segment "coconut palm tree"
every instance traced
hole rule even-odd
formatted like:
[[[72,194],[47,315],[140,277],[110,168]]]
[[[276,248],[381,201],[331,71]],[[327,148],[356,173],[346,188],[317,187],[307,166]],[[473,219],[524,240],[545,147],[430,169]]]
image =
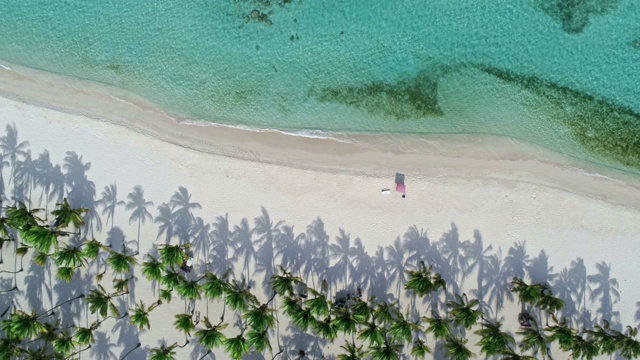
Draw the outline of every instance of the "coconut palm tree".
[[[366,353],[363,349],[363,345],[357,346],[352,342],[345,341],[345,345],[341,345],[340,347],[344,352],[337,355],[336,360],[360,360],[365,359]]]
[[[57,249],[58,245],[58,235],[65,235],[65,234],[51,228],[38,225],[32,226],[25,230],[20,232],[20,236],[25,244],[33,246],[37,250],[45,254],[49,254],[51,248]]]
[[[229,285],[225,280],[226,276],[223,276],[223,279],[219,278],[214,274],[208,271],[204,275],[205,282],[199,288],[208,299],[215,300],[219,298],[226,292]]]
[[[488,357],[499,356],[497,355],[505,354],[509,349],[513,353],[512,345],[515,345],[515,339],[507,333],[501,331],[501,323],[496,321],[495,323],[490,321],[484,320],[482,324],[482,328],[473,332],[477,335],[481,337],[480,341],[476,344],[481,347],[481,353],[483,353]]]
[[[308,290],[309,294],[313,295],[313,298],[309,299],[305,302],[306,307],[308,307],[313,315],[318,316],[325,316],[329,315],[330,308],[330,304],[328,300],[324,294],[316,291],[316,290],[309,288]]]
[[[468,330],[474,325],[476,324],[483,314],[478,308],[479,300],[475,299],[469,301],[466,294],[464,292],[463,295],[454,294],[455,299],[447,302],[447,307],[449,307],[449,313],[453,320],[453,324],[456,326],[462,326]]]
[[[601,319],[610,321],[618,313],[613,311],[613,304],[620,300],[620,294],[618,290],[619,285],[617,280],[610,275],[611,265],[604,262],[595,264],[598,271],[597,274],[587,276],[589,283],[594,285],[593,288],[590,284],[589,288],[591,291],[589,299],[593,302],[599,298],[600,306],[597,312],[601,315]]]
[[[0,326],[5,333],[8,339],[32,339],[41,333],[47,331],[44,325],[38,321],[38,316],[33,309],[30,315],[29,314],[20,310],[16,310],[11,315],[9,319],[3,320]]]
[[[65,356],[73,353],[78,343],[74,341],[72,336],[65,331],[60,331],[55,340],[52,341],[53,348],[57,353]]]
[[[130,224],[136,221],[138,222],[138,238],[137,236],[138,247],[139,249],[140,235],[140,227],[142,223],[146,223],[146,220],[152,220],[153,218],[149,211],[146,209],[150,206],[153,206],[153,202],[147,201],[144,197],[144,191],[142,186],[138,185],[133,188],[133,190],[128,196],[128,200],[125,207],[126,210],[132,210],[129,220]]]
[[[229,287],[225,287],[226,293],[225,302],[231,309],[236,310],[240,310],[245,311],[252,305],[258,304],[258,300],[249,290],[249,289],[244,282],[239,282],[234,280],[227,286]]]
[[[263,353],[267,350],[271,352],[272,351],[272,347],[269,340],[268,335],[268,331],[266,330],[259,331],[259,330],[252,329],[247,332],[246,339],[247,344],[250,349],[252,349],[252,352]]]
[[[141,332],[145,327],[148,329],[150,328],[149,313],[157,307],[163,303],[160,299],[152,304],[148,307],[145,307],[144,303],[140,300],[140,304],[136,304],[135,308],[130,308],[130,324],[138,327]]]
[[[564,351],[571,351],[574,345],[574,337],[576,330],[571,328],[567,326],[566,320],[563,317],[559,322],[554,315],[551,316],[554,321],[556,325],[550,326],[545,327],[545,331],[549,333],[548,339],[551,341],[557,342],[560,348]]]
[[[200,287],[198,283],[198,280],[194,280],[190,281],[185,280],[180,282],[176,287],[177,292],[183,299],[190,300],[196,300],[201,298],[200,291]]]
[[[192,244],[169,245],[161,244],[159,247],[160,261],[166,266],[171,266],[169,267],[177,266],[181,266],[184,261],[189,258],[187,254],[186,255],[186,250],[190,248]]]
[[[142,262],[142,274],[150,281],[161,281],[164,269],[164,265],[157,259],[152,256],[147,254],[149,261]]]
[[[175,354],[176,356],[175,348],[179,346],[175,343],[167,347],[166,344],[162,344],[159,348],[151,348],[149,356],[149,360],[175,360]]]
[[[92,289],[89,295],[86,296],[86,300],[89,305],[89,309],[92,314],[97,312],[104,318],[106,318],[109,311],[111,312],[112,316],[118,316],[119,312],[114,303],[113,302],[114,295],[107,293],[102,286],[98,284],[98,289]]]
[[[317,321],[309,308],[305,307],[301,307],[293,307],[290,314],[292,322],[300,328],[303,332],[307,332],[309,328],[314,328],[315,324]]]
[[[625,358],[631,359],[640,357],[640,342],[636,338],[638,331],[637,327],[626,326],[625,334],[621,333],[617,331],[614,331],[618,346],[619,353]]]
[[[83,327],[76,327],[75,332],[73,336],[76,342],[80,345],[91,345],[95,343],[94,331],[97,329],[100,323],[95,321],[91,326],[87,328]]]
[[[165,270],[165,272],[161,279],[161,283],[167,287],[168,289],[172,290],[177,287],[182,283],[186,281],[186,280],[183,275],[182,275],[176,271],[170,268]]]
[[[132,255],[126,255],[126,253],[122,253],[113,251],[109,251],[109,256],[107,260],[107,264],[114,270],[114,272],[121,275],[127,273],[131,272],[132,268],[138,264],[137,259]],[[122,250],[126,251],[126,248]]]
[[[118,200],[117,187],[116,183],[104,187],[104,189],[101,193],[101,198],[97,203],[103,207],[102,211],[102,215],[107,215],[107,224],[110,219],[111,221],[111,227],[113,230],[116,207],[120,206],[124,206],[125,202],[121,200]]]
[[[418,322],[410,322],[408,319],[408,313],[405,317],[401,315],[393,321],[390,328],[388,333],[394,340],[402,342],[410,343],[413,337],[413,333],[421,330],[422,329]]]
[[[297,285],[303,284],[302,279],[296,276],[292,276],[291,272],[287,272],[281,265],[277,265],[279,271],[281,275],[276,274],[272,276],[269,283],[271,287],[277,294],[281,296],[288,295],[290,296],[294,294],[294,286]]]
[[[427,267],[423,261],[420,261],[420,271],[409,270],[405,270],[405,272],[408,276],[408,280],[404,286],[405,290],[413,292],[418,296],[425,297],[429,295],[437,289],[432,280],[432,272],[431,267]]]
[[[543,330],[534,319],[530,319],[531,327],[526,327],[515,333],[522,336],[521,341],[519,345],[520,349],[524,351],[531,351],[533,355],[538,355],[539,352],[543,359],[549,357],[548,339]]]
[[[41,218],[36,215],[40,212],[44,210],[40,208],[28,209],[24,203],[19,202],[14,206],[7,207],[6,216],[6,224],[10,227],[19,231],[24,231],[43,222]]]
[[[599,355],[600,353],[600,349],[596,342],[593,339],[591,335],[587,335],[587,339],[578,334],[574,334],[573,345],[571,352],[571,357],[574,359],[585,359],[590,360]]]
[[[274,314],[275,310],[268,307],[267,303],[257,306],[252,304],[249,309],[244,313],[242,317],[246,320],[249,327],[259,332],[272,329],[275,327],[276,321]]]
[[[434,338],[438,340],[444,339],[451,334],[451,327],[450,329],[451,319],[443,318],[439,315],[437,311],[433,310],[431,311],[432,317],[422,317],[422,320],[429,324],[424,332],[433,334]]]
[[[372,360],[398,360],[402,350],[404,344],[395,342],[387,337],[385,337],[383,344],[370,346],[369,350],[369,354]]]
[[[195,330],[195,325],[193,319],[193,313],[183,313],[181,314],[175,314],[176,321],[174,323],[175,328],[179,331],[185,333],[186,336],[190,336],[191,332]]]
[[[337,329],[345,334],[352,334],[356,333],[356,326],[359,321],[354,315],[349,308],[334,308],[333,314],[335,318],[334,317],[334,322]]]
[[[445,341],[443,345],[443,349],[448,359],[453,360],[467,360],[473,357],[473,353],[466,347],[467,339],[461,338],[450,334],[446,336]]]
[[[584,330],[599,349],[601,354],[605,354],[610,355],[614,354],[619,348],[619,344],[616,338],[610,329],[609,322],[605,320],[603,322],[603,326],[596,325],[593,330]],[[575,337],[573,337],[570,342],[566,340],[566,345],[570,345],[573,349],[575,346]]]
[[[90,210],[83,208],[71,208],[66,198],[64,198],[62,203],[57,203],[58,208],[50,213],[56,217],[56,219],[54,227],[58,229],[61,228],[66,228],[72,223],[76,229],[78,229],[86,224],[82,218],[83,214],[88,212]]]
[[[381,345],[384,341],[386,335],[386,331],[383,327],[376,325],[375,321],[373,322],[366,322],[358,333],[358,339],[365,341],[368,341],[369,345]]]
[[[14,180],[15,170],[15,165],[19,158],[26,156],[27,149],[30,145],[28,141],[19,142],[18,137],[18,132],[14,123],[6,125],[6,135],[1,137],[0,138],[0,149],[2,152],[2,157],[9,160],[10,165],[12,168],[11,174],[9,182],[10,183]]]
[[[225,342],[226,338],[222,332],[225,328],[229,325],[220,323],[216,325],[212,325],[209,319],[205,315],[203,322],[205,329],[199,329],[194,333],[198,339],[199,343],[204,347],[210,350],[221,347]]]
[[[338,334],[338,330],[337,326],[335,322],[329,314],[323,321],[317,321],[311,324],[312,329],[316,334],[325,339],[330,341],[332,343],[337,338]]]
[[[242,333],[237,336],[232,338],[228,338],[224,340],[225,350],[230,357],[235,360],[239,360],[242,359],[243,355],[249,352],[250,348],[243,334]]]

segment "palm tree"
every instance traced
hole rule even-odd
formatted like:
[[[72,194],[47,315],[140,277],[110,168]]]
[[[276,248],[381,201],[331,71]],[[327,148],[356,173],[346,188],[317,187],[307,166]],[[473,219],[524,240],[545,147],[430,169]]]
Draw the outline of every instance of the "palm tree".
[[[89,295],[86,296],[86,300],[89,305],[89,309],[92,314],[98,312],[103,318],[107,318],[107,312],[110,311],[113,316],[118,316],[119,312],[112,300],[113,300],[114,295],[107,293],[101,285],[98,285],[98,289],[92,289]]]
[[[515,333],[522,336],[521,341],[519,345],[522,351],[531,351],[534,355],[541,354],[543,359],[549,357],[548,341],[549,341],[543,330],[539,326],[535,319],[530,320],[532,327],[526,327]]]
[[[186,254],[186,250],[190,248],[191,244],[169,245],[162,244],[159,246],[160,260],[165,266],[181,266],[184,260],[188,259],[188,255]]]
[[[224,275],[222,279],[217,277],[216,275],[212,273],[207,271],[204,276],[205,281],[200,287],[200,289],[207,298],[214,300],[219,298],[226,292],[229,285],[224,278],[226,277]]]
[[[244,313],[243,317],[251,328],[259,332],[272,329],[275,327],[276,320],[273,314],[276,310],[269,308],[267,303],[258,306],[252,305],[249,310]]]
[[[182,281],[175,287],[177,292],[183,299],[190,300],[195,300],[201,298],[200,293],[200,287],[197,280],[188,281],[184,280],[186,281]]]
[[[307,332],[310,327],[314,328],[317,321],[309,308],[304,307],[292,307],[290,310],[290,314],[292,322],[300,328],[303,332]]]
[[[444,342],[443,347],[445,353],[448,359],[455,360],[466,360],[470,359],[474,354],[466,347],[467,339],[461,338],[451,335],[447,335]]]
[[[178,331],[185,333],[185,335],[190,336],[190,333],[194,330],[196,325],[193,321],[193,313],[185,313],[181,314],[175,314],[176,321],[173,323]]]
[[[330,341],[332,343],[337,338],[338,334],[338,329],[336,324],[329,314],[323,321],[317,321],[314,323],[312,323],[312,328],[315,333],[319,335],[323,338]]]
[[[161,281],[164,268],[164,265],[158,260],[151,255],[147,255],[149,260],[142,263],[142,273],[148,280],[153,281]]]
[[[0,138],[0,149],[2,153],[3,158],[8,159],[12,169],[9,184],[14,180],[15,170],[15,165],[19,157],[26,156],[26,150],[29,145],[29,141],[19,142],[18,139],[18,132],[14,123],[6,125],[6,135],[1,137]]]
[[[151,348],[149,356],[149,360],[175,360],[175,354],[176,356],[175,348],[179,346],[175,343],[167,347],[164,343],[158,348]]]
[[[403,344],[394,342],[388,338],[385,338],[383,344],[377,345],[372,345],[369,350],[369,354],[372,360],[398,360],[400,354],[402,350]]]
[[[163,303],[160,299],[152,304],[148,307],[145,307],[144,303],[140,300],[140,305],[136,304],[135,308],[129,309],[131,314],[130,317],[130,324],[138,327],[141,332],[145,327],[150,330],[149,313]]]
[[[620,294],[617,289],[619,285],[617,280],[610,277],[611,265],[610,265],[603,262],[595,264],[599,274],[587,276],[588,282],[596,286],[595,288],[589,287],[591,291],[590,300],[594,301],[599,298],[600,306],[597,311],[603,320],[610,320],[618,313],[613,311],[613,304],[620,300]]]
[[[422,317],[422,320],[427,322],[429,325],[424,332],[433,334],[434,338],[438,340],[444,339],[448,337],[451,333],[450,324],[451,321],[449,319],[443,318],[439,315],[437,311],[433,310],[431,312],[432,316],[430,318],[426,317]]]
[[[72,223],[76,229],[78,229],[85,224],[84,220],[82,219],[82,215],[90,210],[84,208],[80,208],[72,209],[69,203],[65,197],[62,203],[56,204],[59,208],[50,213],[56,217],[56,221],[54,227],[58,229],[67,227]]]
[[[37,216],[37,213],[43,210],[39,208],[32,209],[28,209],[23,202],[19,202],[14,206],[8,207],[6,214],[6,224],[10,227],[19,231],[23,231],[27,230],[32,227],[40,224],[43,220]]]
[[[424,297],[430,295],[433,291],[437,290],[436,286],[433,284],[431,272],[432,272],[431,267],[427,267],[423,261],[420,261],[420,271],[409,270],[405,270],[405,273],[408,275],[409,279],[404,286],[405,290],[411,291],[420,297]]]
[[[411,351],[411,355],[418,359],[425,359],[429,353],[430,354],[431,354],[431,350],[424,341],[420,339],[415,339],[412,345]]]
[[[301,278],[294,276],[290,273],[285,270],[282,266],[278,265],[277,266],[281,274],[281,275],[272,275],[269,283],[271,287],[277,294],[281,296],[288,295],[290,296],[294,294],[294,285],[298,285],[303,283]]]
[[[139,264],[137,260],[133,255],[127,255],[123,253],[113,251],[109,251],[110,255],[107,260],[107,264],[113,269],[115,273],[120,274],[131,272],[131,268]]]
[[[230,285],[226,289],[226,295],[225,302],[231,309],[236,310],[241,310],[245,311],[253,304],[257,304],[258,302],[257,298],[252,294],[250,293],[249,289],[244,282],[240,283],[235,280],[233,280]]]
[[[111,228],[113,228],[114,224],[115,213],[117,206],[125,205],[125,202],[121,200],[118,200],[117,191],[117,186],[115,183],[104,187],[104,189],[101,193],[101,199],[97,202],[103,207],[102,214],[107,216],[107,223],[111,218]]]
[[[557,320],[555,316],[552,315],[552,318],[557,325],[549,326],[545,327],[545,331],[551,333],[548,337],[549,340],[557,342],[560,348],[564,351],[571,351],[574,345],[574,336],[577,331],[567,326],[565,319]]]
[[[468,300],[467,295],[463,293],[464,295],[454,294],[455,300],[448,301],[447,305],[450,309],[449,313],[453,319],[454,326],[462,326],[468,330],[474,325],[476,324],[483,314],[478,308],[479,300],[476,299]]]
[[[242,333],[237,336],[232,338],[228,338],[224,340],[225,350],[233,360],[238,360],[242,359],[243,355],[249,352],[250,349],[248,344]]]
[[[343,349],[345,353],[338,354],[336,358],[338,360],[360,360],[364,359],[366,354],[364,350],[362,345],[356,346],[353,342],[345,341],[345,345],[341,345],[340,348]]]
[[[167,269],[161,279],[161,283],[171,290],[177,287],[182,283],[186,281],[186,280],[183,275],[172,269]]]
[[[39,251],[47,255],[52,248],[58,248],[58,237],[61,233],[51,228],[46,227],[38,225],[34,226],[30,226],[27,230],[21,231],[20,235],[25,244],[32,246]]]
[[[57,353],[65,356],[71,354],[75,349],[78,344],[66,331],[61,331],[58,335],[55,340],[53,340],[52,344],[54,349]]]
[[[573,345],[571,352],[571,357],[574,359],[585,359],[590,360],[599,355],[600,353],[600,349],[598,345],[594,342],[592,336],[588,335],[586,339],[578,334],[574,334]]]
[[[488,357],[497,356],[503,354],[509,350],[513,353],[512,345],[515,345],[515,339],[507,333],[500,331],[501,323],[497,322],[493,323],[485,320],[483,323],[483,328],[475,331],[475,334],[481,337],[481,339],[478,343],[481,347],[481,352],[485,354]]]
[[[209,350],[222,346],[225,342],[226,338],[221,331],[225,329],[228,324],[224,324],[220,323],[216,325],[212,325],[208,318],[204,316],[203,324],[205,325],[205,329],[198,329],[195,334],[198,338],[198,340],[201,345]]]
[[[248,348],[249,347],[255,352],[259,353],[263,353],[268,350],[272,352],[272,348],[268,336],[268,331],[266,330],[259,331],[259,330],[252,329],[247,332],[246,340]]]
[[[75,332],[73,336],[79,345],[91,345],[95,343],[94,331],[97,329],[100,323],[98,322],[94,322],[91,327],[87,328],[83,327],[76,327]]]
[[[314,298],[308,299],[305,303],[306,307],[310,309],[311,313],[317,316],[325,316],[329,315],[330,305],[329,301],[324,294],[317,291],[313,289],[308,289],[308,291]]]
[[[41,333],[47,331],[44,325],[38,321],[38,316],[33,309],[31,314],[18,310],[11,314],[10,318],[2,321],[1,327],[8,339],[32,339]]]
[[[349,333],[350,334],[354,334],[356,331],[356,327],[358,320],[348,308],[334,308],[334,315],[335,317],[334,322],[337,329],[345,334]]]
[[[407,318],[401,315],[393,321],[389,330],[389,335],[395,340],[403,341],[408,343],[411,342],[412,337],[414,332],[421,330],[420,324],[419,326],[417,322],[411,322],[407,319],[408,315],[407,313]]]
[[[146,208],[150,206],[153,206],[153,202],[145,200],[144,195],[144,191],[142,186],[138,185],[133,188],[133,190],[128,196],[128,201],[125,208],[127,210],[132,210],[129,220],[130,224],[137,220],[138,224],[138,235],[137,239],[138,243],[138,248],[139,250],[140,236],[140,229],[141,223],[145,223],[147,219],[152,220],[152,216]]]

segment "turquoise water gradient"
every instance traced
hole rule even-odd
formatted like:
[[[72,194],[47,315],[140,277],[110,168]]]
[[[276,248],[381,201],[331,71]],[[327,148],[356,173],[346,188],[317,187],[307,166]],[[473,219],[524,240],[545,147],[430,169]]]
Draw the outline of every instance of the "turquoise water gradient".
[[[569,33],[559,17],[549,13],[549,4],[559,0],[436,0],[300,1],[230,0],[152,1],[144,0],[78,1],[4,0],[0,12],[0,59],[34,68],[111,84],[144,96],[167,109],[197,119],[221,123],[284,130],[321,130],[339,132],[426,133],[479,133],[498,134],[529,141],[569,155],[620,167],[624,164],[638,168],[626,153],[615,155],[581,138],[607,136],[594,142],[611,142],[621,135],[603,130],[606,118],[592,129],[576,130],[576,121],[562,120],[577,107],[589,108],[589,94],[632,112],[619,123],[640,125],[640,119],[632,114],[640,111],[640,50],[632,45],[640,35],[640,2],[628,0],[587,0],[585,9],[572,9],[578,19],[587,19],[577,32]],[[567,101],[551,98],[517,80],[507,82],[483,70],[486,66],[530,77],[577,91],[580,95]],[[630,127],[630,143],[640,136],[640,128]],[[427,103],[435,101],[438,111]]]

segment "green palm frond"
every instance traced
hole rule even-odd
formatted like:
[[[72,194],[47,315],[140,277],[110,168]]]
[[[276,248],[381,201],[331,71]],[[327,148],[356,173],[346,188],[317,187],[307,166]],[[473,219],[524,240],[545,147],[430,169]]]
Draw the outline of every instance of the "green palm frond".
[[[83,227],[85,223],[82,218],[82,215],[90,210],[82,208],[72,209],[70,206],[66,198],[64,198],[62,203],[55,204],[60,207],[50,213],[55,216],[58,223],[57,228],[66,228],[69,224],[73,224],[75,228],[79,229],[82,225]]]
[[[276,320],[273,314],[276,311],[268,307],[267,304],[262,304],[260,307],[252,306],[243,316],[251,328],[257,331],[269,330],[275,327]]]
[[[73,277],[75,269],[70,267],[58,267],[56,272],[56,276],[60,279],[68,283],[70,282]]]
[[[142,263],[142,273],[148,280],[153,281],[160,281],[162,277],[162,273],[165,266],[159,261],[153,257],[147,254],[150,260]]]
[[[583,359],[590,360],[596,357],[600,354],[600,349],[596,342],[590,337],[586,339],[581,336],[577,334],[574,334],[574,338],[573,345],[571,352],[571,357],[574,359]]]
[[[206,328],[197,330],[195,334],[198,338],[198,340],[201,345],[209,350],[222,346],[225,342],[226,338],[221,331],[225,329],[228,325],[227,323],[214,326],[212,325],[207,317],[204,317],[203,322]]]
[[[113,281],[113,286],[115,291],[119,293],[128,293],[129,291],[129,280],[131,280],[131,278],[127,278],[123,279],[114,278]]]
[[[556,325],[546,327],[544,331],[551,333],[547,338],[552,341],[557,342],[560,347],[563,351],[571,351],[574,345],[574,338],[575,330],[567,326],[563,318],[560,322],[556,321]],[[554,316],[551,317],[556,320]]]
[[[131,267],[138,265],[138,261],[135,257],[131,255],[127,255],[122,253],[113,251],[109,251],[110,256],[107,260],[107,264],[118,274],[122,274],[130,272]]]
[[[112,296],[106,292],[102,286],[98,284],[98,289],[92,289],[87,297],[86,295],[86,300],[89,305],[89,309],[92,314],[98,312],[103,318],[107,317],[107,313],[110,311],[113,317],[119,316],[119,312],[112,301]]]
[[[358,339],[368,341],[370,345],[379,345],[383,343],[385,338],[385,333],[383,329],[377,326],[373,321],[369,323],[365,323],[363,328],[359,331],[358,335]]]
[[[532,327],[522,329],[522,330],[515,333],[522,336],[519,347],[524,351],[531,351],[535,355],[537,355],[539,351],[543,357],[548,357],[547,344],[549,340],[542,331],[541,332],[537,323],[534,319],[531,319]]]
[[[200,287],[204,295],[211,300],[215,300],[219,298],[227,291],[228,287],[228,283],[219,278],[214,274],[208,271],[205,273],[204,280],[205,281]]]
[[[48,256],[46,253],[38,251],[35,255],[34,254],[33,260],[36,264],[40,266],[44,266],[46,263]]]
[[[344,333],[351,333],[351,334],[356,332],[356,326],[357,322],[355,318],[349,309],[345,308],[336,308],[334,314],[335,317],[334,322],[338,330]]]
[[[166,303],[170,303],[172,299],[172,288],[167,288],[169,289],[160,289],[159,294],[159,298],[162,300],[168,302]]]
[[[357,318],[362,320],[361,323],[367,322],[373,314],[373,310],[366,301],[362,300],[363,299],[358,298],[355,303],[351,307],[352,312]]]
[[[79,327],[75,329],[74,337],[78,344],[81,345],[91,345],[95,343],[94,333],[94,329],[90,328]]]
[[[57,266],[62,266],[75,268],[76,267],[86,264],[84,255],[79,247],[75,247],[67,245],[56,251],[53,255],[54,261]]]
[[[22,246],[16,249],[16,255],[23,257],[27,254],[30,248],[29,246]]]
[[[430,318],[423,317],[422,320],[427,322],[429,325],[425,330],[425,332],[433,334],[434,338],[439,340],[444,339],[451,333],[450,326],[450,320],[442,317],[436,312],[432,310],[432,317]]]
[[[332,321],[331,317],[327,317],[322,321],[317,321],[312,324],[312,330],[323,338],[332,342],[337,338],[338,334],[338,329],[334,321]]]
[[[287,295],[291,296],[294,292],[294,285],[301,284],[303,283],[302,279],[298,277],[292,276],[292,274],[286,271],[282,266],[278,265],[278,268],[281,274],[282,275],[273,275],[270,280],[270,284],[272,288],[278,295],[282,296]]]
[[[10,227],[15,229],[19,231],[22,231],[33,226],[36,226],[44,221],[36,215],[36,214],[44,209],[35,209],[29,210],[23,202],[19,202],[17,207],[11,207],[7,210],[6,215],[6,224]]]
[[[501,331],[501,323],[497,322],[493,323],[485,320],[483,323],[483,328],[475,331],[475,334],[481,337],[480,341],[476,344],[482,347],[480,351],[489,357],[503,354],[511,346],[515,344],[515,339],[507,333]]]
[[[73,338],[63,331],[59,333],[57,338],[52,342],[53,347],[56,352],[62,355],[68,355],[72,353],[77,345]]]
[[[466,360],[470,359],[474,354],[466,347],[467,339],[459,338],[455,336],[451,335],[447,335],[443,347],[444,351],[448,359],[455,360]]]
[[[176,344],[170,345],[172,346],[167,346],[163,344],[158,348],[154,348],[150,350],[149,360],[175,360],[176,351],[174,351]]]
[[[200,293],[200,285],[195,281],[186,281],[186,280],[179,283],[176,288],[177,293],[184,299],[189,300],[196,300],[201,298]]]
[[[41,333],[47,331],[45,326],[38,321],[34,310],[31,314],[18,310],[16,312],[12,313],[9,319],[2,321],[1,327],[8,339],[33,339]]]
[[[478,309],[479,301],[475,299],[468,301],[466,294],[461,295],[455,293],[455,300],[447,302],[447,305],[450,309],[449,313],[453,319],[453,324],[456,326],[462,326],[468,330],[479,321],[482,316],[482,312]]]
[[[384,343],[380,345],[372,345],[369,350],[369,354],[372,360],[398,360],[400,353],[402,350],[402,344],[390,342],[385,339]]]
[[[97,258],[101,250],[104,251],[108,251],[108,248],[105,246],[100,242],[94,239],[90,240],[85,240],[83,244],[83,250],[82,250],[85,257],[94,260]]]
[[[258,303],[257,299],[255,295],[251,294],[248,288],[243,284],[245,283],[240,283],[235,280],[234,279],[229,286],[225,288],[226,294],[225,300],[227,305],[234,310],[247,310],[249,306],[254,305]]]
[[[183,261],[187,259],[188,255],[186,254],[185,249],[189,248],[191,244],[184,244],[180,245],[161,245],[159,249],[160,256],[160,260],[164,265],[169,266],[178,266],[182,265]]]
[[[413,342],[413,345],[411,351],[411,355],[419,359],[425,359],[429,353],[430,354],[431,354],[431,350],[423,340],[418,339]]]
[[[406,342],[410,342],[412,337],[413,332],[420,330],[422,328],[416,323],[412,323],[404,318],[400,318],[392,323],[390,328],[389,333],[393,338],[395,340],[400,340]]]
[[[340,348],[346,352],[337,355],[336,360],[360,360],[365,358],[366,354],[363,349],[363,346],[357,346],[353,343],[345,340],[345,345],[341,345]]]
[[[228,338],[224,340],[225,350],[230,357],[235,360],[241,360],[244,354],[248,353],[250,349],[245,338],[241,335],[232,338]]]
[[[266,330],[262,331],[257,331],[251,328],[247,333],[246,339],[247,345],[253,352],[262,353],[266,351],[273,351],[268,337],[268,333]]]
[[[314,295],[314,297],[310,299],[305,302],[305,306],[307,306],[315,316],[325,316],[329,315],[329,302],[323,294],[319,293],[312,289],[308,289],[310,294]]]
[[[292,322],[299,327],[302,331],[306,332],[310,327],[314,327],[317,321],[311,312],[309,308],[301,308],[291,315]]]
[[[173,289],[180,285],[181,283],[186,281],[186,279],[181,274],[177,272],[172,269],[167,269],[167,270],[161,279],[161,284],[166,285],[169,289]]]
[[[195,328],[195,326],[192,319],[192,314],[178,314],[176,315],[175,316],[176,320],[174,323],[176,329],[190,336],[190,334]]]
[[[44,253],[48,254],[52,247],[57,249],[58,243],[57,234],[48,228],[38,225],[34,225],[23,231],[21,231],[20,235],[25,244],[31,245],[37,250]]]

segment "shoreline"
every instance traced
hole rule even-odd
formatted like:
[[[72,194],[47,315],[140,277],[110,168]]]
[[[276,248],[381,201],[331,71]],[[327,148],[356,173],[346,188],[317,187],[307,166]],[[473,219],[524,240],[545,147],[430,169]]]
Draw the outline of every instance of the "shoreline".
[[[200,152],[242,160],[315,171],[375,177],[391,176],[396,172],[403,172],[415,177],[435,178],[444,176],[465,179],[484,179],[546,186],[634,208],[640,210],[640,180],[634,175],[565,156],[537,146],[509,138],[476,134],[467,135],[351,134],[337,134],[335,138],[302,136],[294,132],[260,129],[253,129],[209,123],[173,116],[145,99],[121,89],[80,79],[75,79],[3,62],[0,71],[0,96],[23,103],[90,118],[97,121],[119,126],[155,139]]]

